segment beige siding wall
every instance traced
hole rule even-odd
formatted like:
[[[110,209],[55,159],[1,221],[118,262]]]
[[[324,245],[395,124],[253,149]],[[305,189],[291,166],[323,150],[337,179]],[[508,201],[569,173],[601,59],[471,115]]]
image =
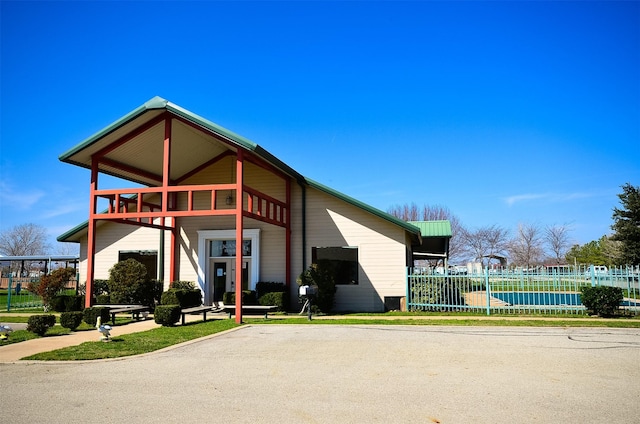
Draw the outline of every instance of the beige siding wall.
[[[307,188],[306,251],[307,267],[310,263],[312,247],[342,247],[349,246],[358,248],[359,273],[359,285],[339,285],[336,295],[335,309],[341,311],[384,311],[384,296],[405,296],[406,233],[402,228],[325,193],[311,188]],[[301,189],[296,185],[295,194],[293,228],[293,242],[294,246],[292,260],[295,277],[302,271],[302,254]]]

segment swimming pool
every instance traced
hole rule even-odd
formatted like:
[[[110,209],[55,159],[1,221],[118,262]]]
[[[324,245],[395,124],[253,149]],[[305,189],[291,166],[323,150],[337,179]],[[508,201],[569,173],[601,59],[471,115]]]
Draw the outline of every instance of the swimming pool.
[[[554,306],[566,305],[575,306],[582,306],[580,293],[548,292],[491,292],[492,296],[512,305],[531,305]]]
[[[549,306],[582,306],[581,297],[580,293],[548,292],[491,292],[492,296],[505,302],[511,305],[526,305]],[[634,300],[632,299],[621,302],[621,306],[640,306],[640,300]]]

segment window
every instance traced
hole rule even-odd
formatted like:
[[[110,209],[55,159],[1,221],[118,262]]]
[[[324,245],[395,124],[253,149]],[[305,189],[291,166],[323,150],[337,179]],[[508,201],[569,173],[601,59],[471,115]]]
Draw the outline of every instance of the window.
[[[211,240],[209,248],[209,257],[236,257],[236,240]],[[247,257],[252,255],[252,240],[251,239],[247,240],[243,240],[242,249],[243,247],[243,256]]]
[[[158,251],[147,251],[138,250],[134,251],[119,251],[119,262],[124,261],[128,259],[134,259],[142,264],[146,267],[147,273],[150,279],[157,279],[158,257]]]
[[[336,284],[347,285],[353,285],[358,284],[358,247],[312,247],[312,263],[322,266],[327,266],[333,274]]]

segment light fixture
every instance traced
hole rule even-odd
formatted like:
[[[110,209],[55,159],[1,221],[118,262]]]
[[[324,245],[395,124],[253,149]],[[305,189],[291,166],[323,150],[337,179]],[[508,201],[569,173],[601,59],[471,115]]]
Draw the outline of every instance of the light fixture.
[[[232,205],[233,203],[233,197],[230,193],[226,198],[225,201],[226,205]]]

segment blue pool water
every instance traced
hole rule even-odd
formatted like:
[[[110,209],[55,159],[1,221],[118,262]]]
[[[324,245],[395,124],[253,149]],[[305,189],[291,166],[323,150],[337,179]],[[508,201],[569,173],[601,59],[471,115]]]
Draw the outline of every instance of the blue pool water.
[[[546,306],[553,305],[566,305],[581,306],[581,299],[580,294],[574,293],[535,292],[491,292],[492,296],[512,305],[542,305]]]
[[[536,292],[491,292],[492,296],[512,305],[532,305],[555,306],[565,305],[576,306],[581,306],[581,295],[577,293]],[[621,306],[640,306],[640,302],[631,300],[631,301],[626,300],[621,303]]]

